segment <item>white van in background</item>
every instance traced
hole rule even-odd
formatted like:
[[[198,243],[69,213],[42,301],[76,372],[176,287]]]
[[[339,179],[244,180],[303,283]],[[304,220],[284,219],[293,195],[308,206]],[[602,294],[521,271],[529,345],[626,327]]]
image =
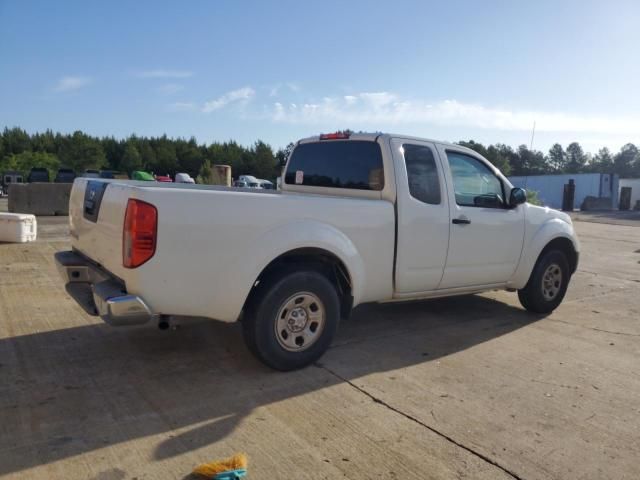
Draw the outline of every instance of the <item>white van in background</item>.
[[[175,178],[175,183],[180,183],[195,184],[195,180],[187,173],[176,173]]]

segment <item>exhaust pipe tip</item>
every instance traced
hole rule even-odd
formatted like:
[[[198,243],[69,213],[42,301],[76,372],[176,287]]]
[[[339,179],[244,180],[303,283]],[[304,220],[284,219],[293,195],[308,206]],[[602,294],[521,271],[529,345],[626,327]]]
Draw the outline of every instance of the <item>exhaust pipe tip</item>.
[[[162,315],[158,323],[158,328],[161,330],[168,330],[170,327],[169,316]]]
[[[169,330],[173,331],[177,330],[180,325],[179,317],[174,317],[170,315],[160,315],[158,321],[158,330]]]

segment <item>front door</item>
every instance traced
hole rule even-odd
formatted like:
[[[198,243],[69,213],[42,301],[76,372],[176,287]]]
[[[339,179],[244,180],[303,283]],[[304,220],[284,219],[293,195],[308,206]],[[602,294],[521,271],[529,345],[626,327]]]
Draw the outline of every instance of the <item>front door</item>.
[[[438,146],[444,163],[449,165],[446,169],[449,188],[449,200],[451,223],[448,255],[444,273],[440,288],[451,288],[504,283],[511,277],[518,265],[523,246],[524,234],[524,206],[520,205],[515,208],[508,208],[505,202],[509,193],[503,181],[495,172],[493,167],[486,161],[461,149],[451,146]]]
[[[390,143],[394,158],[397,194],[397,235],[395,285],[395,293],[404,294],[419,293],[437,289],[442,277],[446,260],[449,237],[449,211],[442,165],[439,160],[436,148],[433,143],[399,138],[393,138]]]

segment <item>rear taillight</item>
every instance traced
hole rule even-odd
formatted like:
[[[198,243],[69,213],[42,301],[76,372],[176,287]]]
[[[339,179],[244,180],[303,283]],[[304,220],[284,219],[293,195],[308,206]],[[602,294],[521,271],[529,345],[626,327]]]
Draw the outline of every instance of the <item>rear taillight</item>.
[[[143,264],[153,257],[156,248],[157,226],[157,209],[151,204],[135,199],[129,199],[127,205],[124,224],[123,235],[123,265],[127,268],[135,268]]]

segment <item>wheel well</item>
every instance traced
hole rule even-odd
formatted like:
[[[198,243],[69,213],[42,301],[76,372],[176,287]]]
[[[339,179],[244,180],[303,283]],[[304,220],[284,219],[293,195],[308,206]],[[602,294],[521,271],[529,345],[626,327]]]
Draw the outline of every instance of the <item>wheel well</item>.
[[[572,274],[576,271],[577,267],[578,257],[572,242],[568,238],[562,237],[558,237],[549,242],[544,248],[540,254],[539,258],[546,253],[551,250],[557,250],[562,251],[565,255],[569,264]]]
[[[318,248],[300,248],[285,253],[272,260],[262,271],[254,283],[246,301],[245,306],[252,300],[260,283],[267,280],[271,277],[281,275],[285,273],[304,269],[317,271],[325,276],[336,288],[341,303],[341,317],[346,319],[349,315],[353,306],[352,281],[348,270],[342,261],[332,253]]]

